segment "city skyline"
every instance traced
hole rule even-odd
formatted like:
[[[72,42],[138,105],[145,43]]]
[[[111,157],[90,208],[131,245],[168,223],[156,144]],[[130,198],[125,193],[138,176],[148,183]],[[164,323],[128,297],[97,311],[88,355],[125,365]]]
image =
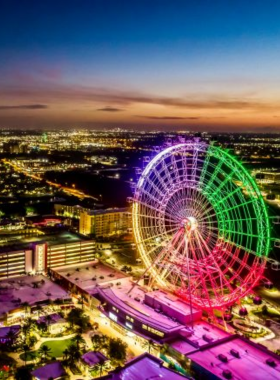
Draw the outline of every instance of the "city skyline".
[[[44,3],[11,1],[1,5],[3,20],[0,27],[0,128],[90,128],[125,127],[135,129],[151,129],[173,130],[180,129],[243,132],[280,132],[280,92],[278,88],[280,80],[279,18],[280,6],[276,1],[247,3],[239,1],[230,4],[219,1],[214,4],[207,1],[188,2],[178,1],[131,2],[123,1],[116,6],[115,2],[86,1],[78,5],[73,1]]]

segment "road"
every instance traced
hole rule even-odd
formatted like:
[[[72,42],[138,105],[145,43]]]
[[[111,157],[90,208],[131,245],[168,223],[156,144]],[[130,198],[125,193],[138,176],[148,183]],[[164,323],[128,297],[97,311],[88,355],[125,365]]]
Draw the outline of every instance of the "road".
[[[99,200],[98,199],[90,195],[86,194],[80,190],[68,187],[62,185],[45,179],[41,177],[40,176],[27,171],[27,170],[6,159],[2,159],[2,162],[10,166],[17,172],[19,172],[35,180],[47,183],[49,185],[57,188],[65,192],[66,194],[74,196],[80,199],[86,198],[90,198],[95,200]]]

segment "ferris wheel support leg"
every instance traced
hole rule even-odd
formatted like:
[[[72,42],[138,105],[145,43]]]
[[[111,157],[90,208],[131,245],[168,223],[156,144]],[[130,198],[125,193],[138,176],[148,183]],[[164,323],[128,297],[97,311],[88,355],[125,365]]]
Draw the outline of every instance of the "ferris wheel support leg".
[[[151,264],[152,265],[148,266],[140,278],[135,282],[134,282],[132,286],[127,293],[128,296],[131,292],[139,283],[150,270],[150,269],[160,261],[166,252],[166,249],[163,249],[159,255],[157,257]]]
[[[189,237],[186,233],[185,236],[185,256],[187,260],[187,271],[188,283],[189,299],[190,303],[191,321],[191,328],[193,332],[194,327],[193,320],[193,314],[192,299],[191,284],[190,279],[190,275],[189,258],[189,249],[188,251],[189,245]]]

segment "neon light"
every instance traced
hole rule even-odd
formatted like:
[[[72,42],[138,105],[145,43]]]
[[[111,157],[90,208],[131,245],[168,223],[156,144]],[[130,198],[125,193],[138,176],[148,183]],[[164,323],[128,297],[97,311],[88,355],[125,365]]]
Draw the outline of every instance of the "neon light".
[[[270,247],[270,222],[264,201],[255,181],[238,160],[220,148],[200,142],[191,141],[185,144],[175,145],[162,151],[148,163],[137,184],[132,209],[133,230],[138,250],[153,282],[174,292],[204,309],[217,308],[232,304],[252,290],[262,276]]]

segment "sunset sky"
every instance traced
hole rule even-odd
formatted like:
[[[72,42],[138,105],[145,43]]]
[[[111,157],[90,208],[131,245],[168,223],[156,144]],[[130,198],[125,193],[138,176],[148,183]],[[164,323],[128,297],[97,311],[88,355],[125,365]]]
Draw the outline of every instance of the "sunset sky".
[[[119,126],[140,129],[176,129],[240,131],[280,131],[280,1],[182,0],[132,0],[128,1],[86,0],[41,0],[2,0],[0,4],[0,127],[25,128],[61,128],[86,127],[99,128]]]

